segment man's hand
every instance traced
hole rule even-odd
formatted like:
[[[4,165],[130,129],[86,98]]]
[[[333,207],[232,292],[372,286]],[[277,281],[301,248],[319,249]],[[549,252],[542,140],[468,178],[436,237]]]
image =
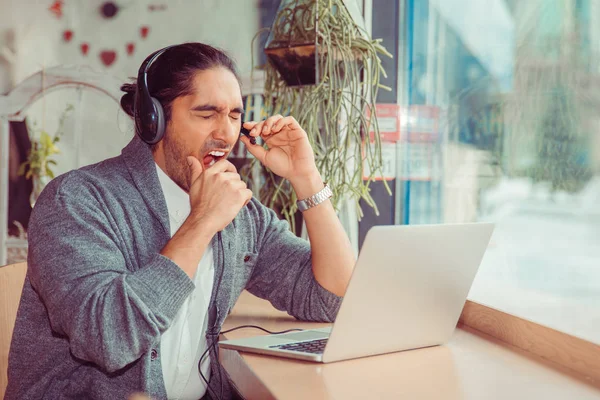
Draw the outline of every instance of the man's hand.
[[[211,167],[204,171],[199,160],[191,156],[187,158],[190,169],[190,186],[189,193],[191,210],[190,215],[161,251],[160,253],[175,262],[192,280],[194,276],[203,253],[216,233],[223,230],[235,217],[244,205],[251,201],[252,193],[241,179],[233,164],[224,159],[217,162]]]
[[[260,122],[245,122],[243,126],[250,130],[250,137],[262,137],[268,148],[250,144],[250,139],[243,135],[241,139],[251,153],[264,165],[279,176],[288,180],[295,186],[299,182],[312,178],[319,175],[316,166],[314,153],[306,133],[292,116],[284,117],[277,115]]]
[[[191,209],[189,219],[202,224],[204,228],[214,233],[221,231],[234,219],[239,212],[252,198],[252,193],[241,179],[234,165],[225,159],[218,161],[211,167],[203,171],[202,165],[198,159],[190,156],[187,160],[190,167],[191,177],[189,194]]]

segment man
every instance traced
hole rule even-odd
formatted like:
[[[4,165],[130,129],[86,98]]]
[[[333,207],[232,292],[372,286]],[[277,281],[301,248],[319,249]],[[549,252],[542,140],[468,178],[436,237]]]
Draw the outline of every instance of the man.
[[[240,87],[233,62],[221,51],[200,43],[185,43],[151,55],[142,66],[138,85],[146,79],[150,93],[161,105],[166,123],[162,140],[149,146],[146,132],[141,132],[124,148],[120,156],[54,178],[37,201],[30,224],[28,270],[11,346],[7,399],[68,398],[124,399],[136,392],[157,398],[230,398],[235,394],[220,366],[214,344],[222,324],[243,289],[270,301],[275,307],[303,320],[334,321],[355,261],[351,246],[329,200],[314,195],[325,189],[305,132],[292,117],[274,116],[260,122],[245,122],[253,137],[262,137],[267,147],[251,144],[248,136],[240,139],[261,163],[291,183],[299,199],[315,199],[303,213],[311,245],[293,235],[283,221],[254,199],[232,164],[225,159],[239,137],[243,107]],[[140,127],[144,104],[143,91],[134,84],[124,84],[121,105]]]

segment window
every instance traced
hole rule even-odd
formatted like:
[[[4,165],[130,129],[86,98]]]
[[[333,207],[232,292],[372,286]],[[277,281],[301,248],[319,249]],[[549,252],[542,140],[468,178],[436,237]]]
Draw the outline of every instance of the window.
[[[484,221],[496,222],[496,229],[469,296],[472,300],[594,342],[600,343],[600,169],[600,22],[600,0],[406,0],[404,6],[404,24],[400,24],[400,37],[404,45],[402,104],[400,118],[405,140],[397,143],[398,182],[403,203],[395,222],[408,224]]]

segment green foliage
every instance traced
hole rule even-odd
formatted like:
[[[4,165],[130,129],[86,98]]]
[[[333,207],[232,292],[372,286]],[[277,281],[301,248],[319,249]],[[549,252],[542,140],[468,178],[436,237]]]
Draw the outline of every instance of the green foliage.
[[[49,165],[56,165],[56,161],[52,159],[54,155],[61,152],[57,146],[63,133],[65,120],[69,113],[75,108],[70,103],[63,112],[59,120],[59,124],[57,130],[53,136],[43,129],[36,130],[34,122],[33,127],[29,127],[30,137],[31,137],[32,147],[28,153],[27,160],[21,164],[18,173],[20,175],[24,175],[28,179],[35,177],[48,177],[52,179],[56,176]]]

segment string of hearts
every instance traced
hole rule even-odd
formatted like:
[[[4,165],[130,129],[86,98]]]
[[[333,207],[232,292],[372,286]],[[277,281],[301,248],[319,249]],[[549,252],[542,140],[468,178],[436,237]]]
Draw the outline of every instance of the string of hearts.
[[[99,52],[99,56],[103,64],[107,67],[111,66],[116,60],[117,56],[117,51],[110,49],[104,49]],[[136,45],[135,42],[126,42],[125,45],[125,50],[127,55],[130,56],[134,54]],[[68,43],[74,39],[74,32],[71,30],[65,30],[63,33],[63,41]],[[146,39],[148,36],[150,31],[150,27],[146,26],[139,27],[139,34],[142,39]],[[90,44],[87,42],[80,42],[80,50],[83,55],[87,56],[90,50]]]
[[[100,59],[105,66],[109,67],[116,61],[118,53],[113,49],[101,49],[98,54]],[[61,19],[63,15],[64,0],[54,0],[52,4],[48,9],[55,17]],[[74,40],[74,32],[70,29],[65,29],[62,34],[62,38],[64,42],[69,43]],[[132,56],[135,51],[136,46],[135,42],[127,42],[125,45],[125,49],[127,56]],[[91,47],[88,42],[81,42],[79,46],[81,53],[86,57],[90,51]],[[150,27],[146,25],[139,27],[139,34],[142,39],[146,39],[148,36],[150,31]],[[165,6],[156,10],[163,10],[167,7]],[[151,11],[155,11],[153,8]]]

